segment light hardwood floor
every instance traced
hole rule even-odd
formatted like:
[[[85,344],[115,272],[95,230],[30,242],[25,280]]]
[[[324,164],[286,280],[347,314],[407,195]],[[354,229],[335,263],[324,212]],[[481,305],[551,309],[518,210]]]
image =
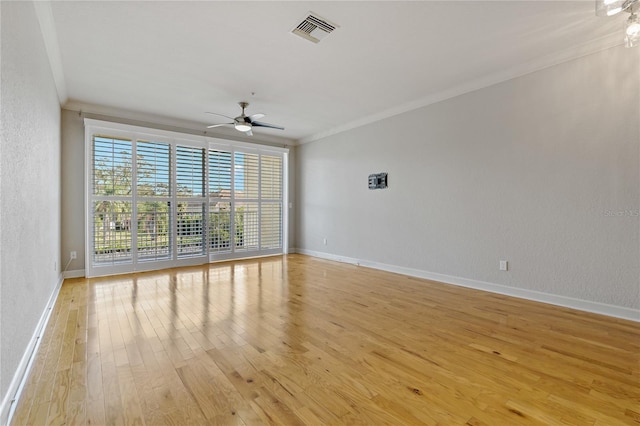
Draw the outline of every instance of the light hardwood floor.
[[[490,425],[544,424],[607,425],[640,423],[640,324],[543,304],[297,255],[291,255],[105,278],[65,280],[12,424],[150,424],[310,424],[399,424]]]

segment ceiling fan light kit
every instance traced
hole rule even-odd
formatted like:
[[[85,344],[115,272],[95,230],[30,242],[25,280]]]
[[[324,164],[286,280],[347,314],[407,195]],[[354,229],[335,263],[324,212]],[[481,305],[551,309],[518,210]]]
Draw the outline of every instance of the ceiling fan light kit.
[[[244,109],[248,107],[249,103],[243,101],[238,103],[242,109],[242,114],[234,118],[222,114],[211,112],[206,112],[206,113],[223,117],[224,117],[233,121],[226,123],[214,124],[207,127],[208,129],[228,125],[233,125],[235,129],[246,134],[248,137],[253,135],[252,131],[253,127],[263,127],[284,130],[284,127],[258,121],[257,120],[265,116],[265,114],[259,113],[247,116]]]
[[[235,123],[235,129],[241,132],[246,132],[250,131],[252,127],[250,123]]]
[[[625,36],[624,41],[627,48],[638,46],[640,43],[640,23],[636,13],[640,8],[640,0],[596,0],[596,16],[614,16],[624,11],[630,14],[624,25],[624,30]]]

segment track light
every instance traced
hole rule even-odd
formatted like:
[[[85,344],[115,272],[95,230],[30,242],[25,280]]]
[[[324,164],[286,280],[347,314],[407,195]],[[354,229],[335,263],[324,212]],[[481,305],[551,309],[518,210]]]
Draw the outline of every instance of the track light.
[[[623,11],[631,14],[625,24],[625,47],[634,47],[640,45],[640,23],[635,12],[640,8],[640,0],[596,0],[596,15],[601,16],[613,16]]]

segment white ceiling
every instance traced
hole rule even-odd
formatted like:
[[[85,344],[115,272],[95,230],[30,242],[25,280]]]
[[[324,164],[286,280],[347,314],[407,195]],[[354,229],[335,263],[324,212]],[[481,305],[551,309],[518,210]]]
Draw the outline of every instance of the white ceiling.
[[[268,114],[262,121],[283,125],[287,130],[256,129],[256,138],[274,136],[306,141],[407,110],[621,43],[623,17],[596,18],[593,0],[572,2],[540,1],[444,1],[271,2],[219,1],[176,2],[156,1],[131,2],[121,1],[51,2],[50,30],[43,26],[50,56],[58,63],[62,102],[67,106],[101,106],[202,124],[203,128],[217,119],[203,113],[208,110],[235,117],[240,111],[237,102],[244,99],[252,103],[247,112]],[[289,32],[310,10],[341,26],[317,45]]]

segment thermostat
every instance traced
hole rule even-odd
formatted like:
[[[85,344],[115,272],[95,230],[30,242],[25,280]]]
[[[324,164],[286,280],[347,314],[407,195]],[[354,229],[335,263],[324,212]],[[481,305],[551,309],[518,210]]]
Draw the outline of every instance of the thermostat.
[[[368,178],[368,186],[370,190],[377,189],[382,189],[387,188],[387,184],[388,180],[386,171],[381,173],[370,174]]]

